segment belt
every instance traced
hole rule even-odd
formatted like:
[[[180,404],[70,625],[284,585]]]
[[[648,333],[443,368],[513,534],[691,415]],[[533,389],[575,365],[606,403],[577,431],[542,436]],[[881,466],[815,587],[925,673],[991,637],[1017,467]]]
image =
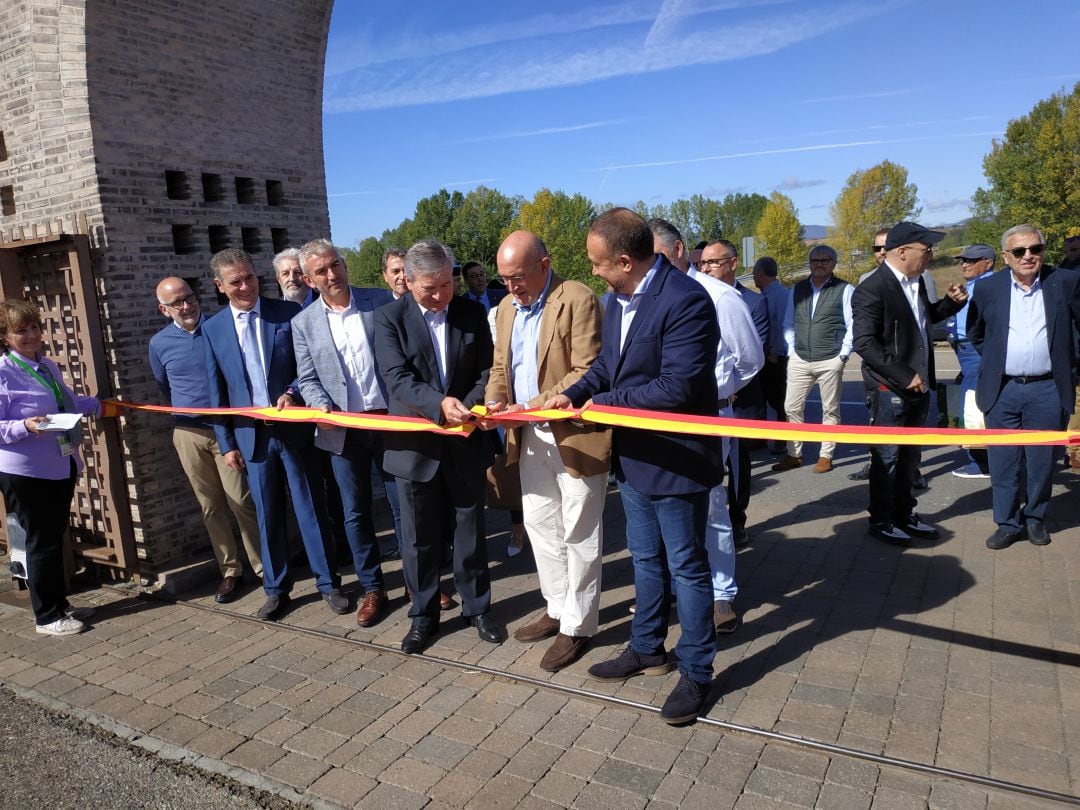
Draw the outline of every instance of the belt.
[[[1015,376],[1007,375],[1003,375],[1004,382],[1015,382],[1022,385],[1032,383],[1052,380],[1054,376],[1050,373],[1046,373],[1039,375],[1019,375]]]
[[[729,398],[722,398],[718,400],[718,409],[727,408],[730,404]]]

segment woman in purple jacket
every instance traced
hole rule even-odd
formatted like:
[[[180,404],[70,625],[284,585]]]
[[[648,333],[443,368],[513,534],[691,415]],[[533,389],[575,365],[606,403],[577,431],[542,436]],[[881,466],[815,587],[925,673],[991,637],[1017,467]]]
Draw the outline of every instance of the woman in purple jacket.
[[[83,467],[79,454],[81,431],[78,425],[68,430],[58,429],[48,415],[66,414],[97,415],[101,407],[97,398],[76,396],[64,382],[56,365],[40,353],[43,340],[40,313],[30,301],[0,301],[0,343],[4,352],[0,360],[0,489],[3,493],[8,514],[14,514],[26,533],[27,577],[38,634],[69,635],[86,629],[79,616],[85,617],[87,611],[74,611],[66,600],[62,542],[69,520],[76,478]]]

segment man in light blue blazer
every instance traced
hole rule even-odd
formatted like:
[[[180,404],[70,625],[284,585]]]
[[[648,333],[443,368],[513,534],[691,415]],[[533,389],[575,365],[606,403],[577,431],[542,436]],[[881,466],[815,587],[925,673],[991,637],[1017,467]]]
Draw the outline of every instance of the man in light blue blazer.
[[[344,411],[351,413],[387,414],[386,397],[374,355],[374,310],[382,298],[379,291],[350,287],[346,264],[330,241],[318,239],[301,246],[298,256],[305,283],[319,294],[317,299],[292,319],[292,334],[300,392],[307,406],[327,412]],[[371,471],[373,462],[382,469],[382,438],[377,431],[318,425],[315,434],[315,446],[330,454],[330,462],[343,504],[345,532],[353,558],[356,573],[364,594],[357,613],[357,623],[364,628],[376,624],[383,615],[387,600],[373,518]]]
[[[293,581],[289,568],[285,526],[285,488],[287,483],[306,553],[320,593],[334,613],[348,613],[348,600],[340,593],[340,581],[329,562],[333,552],[315,449],[312,444],[313,426],[230,416],[218,418],[215,427],[216,438],[227,464],[234,469],[246,469],[260,527],[264,590],[268,599],[255,615],[264,620],[278,619],[287,608]],[[249,255],[238,249],[226,249],[212,256],[211,265],[218,290],[229,299],[230,305],[203,323],[211,407],[284,407],[304,402],[296,385],[296,368],[289,320],[301,310],[297,304],[262,297]]]

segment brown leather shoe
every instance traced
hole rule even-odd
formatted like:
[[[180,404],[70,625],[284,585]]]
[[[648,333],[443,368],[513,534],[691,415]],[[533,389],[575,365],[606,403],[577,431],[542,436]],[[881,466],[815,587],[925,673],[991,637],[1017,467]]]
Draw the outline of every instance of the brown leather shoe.
[[[802,460],[800,457],[790,456],[786,456],[770,468],[774,471],[785,471],[798,468],[802,466]]]
[[[569,636],[557,633],[555,640],[542,657],[540,665],[541,669],[548,672],[556,672],[568,666],[582,656],[590,637],[583,637]]]
[[[450,610],[455,604],[450,595],[440,590],[439,597],[439,609],[442,611]]]
[[[734,632],[740,624],[740,618],[734,610],[731,602],[727,600],[715,600],[714,605],[713,618],[715,631],[719,634],[726,634]]]
[[[830,472],[833,468],[832,459],[824,457],[820,457],[812,470],[812,472],[817,474]]]
[[[240,577],[230,576],[224,576],[214,596],[215,602],[223,604],[233,601],[237,597],[236,590],[240,582]]]
[[[387,596],[385,590],[371,590],[364,595],[357,613],[357,624],[362,627],[368,627],[377,623],[382,617],[383,611],[387,603]]]
[[[531,643],[552,637],[558,633],[560,625],[559,620],[551,618],[546,612],[535,621],[520,628],[514,634],[515,640],[526,643]]]

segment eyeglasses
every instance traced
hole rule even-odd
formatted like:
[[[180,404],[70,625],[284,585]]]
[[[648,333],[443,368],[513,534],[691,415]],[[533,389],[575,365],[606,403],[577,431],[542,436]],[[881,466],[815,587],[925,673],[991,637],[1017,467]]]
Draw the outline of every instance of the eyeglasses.
[[[956,260],[962,265],[969,265],[977,263],[984,261],[988,261],[988,259],[982,258],[970,258],[960,257]]]
[[[737,258],[736,256],[729,256],[717,259],[704,259],[699,262],[700,268],[711,269],[717,269]]]
[[[498,278],[508,287],[515,286],[523,283],[526,279],[526,275],[520,273],[519,275],[507,276],[498,275]]]
[[[879,252],[885,252],[886,250],[885,245],[873,245],[872,248],[872,252],[876,253]]]
[[[809,259],[809,264],[826,264],[835,263],[836,260],[831,258],[825,257],[827,258],[813,258]]]
[[[923,247],[912,245],[906,245],[902,247],[902,249],[911,250],[916,250],[925,253],[929,254],[933,253],[933,246],[927,246]]]
[[[161,304],[165,307],[175,309],[179,309],[186,305],[188,306],[195,305],[198,301],[197,296],[193,294],[189,294],[189,295],[179,299],[177,299],[172,302]]]
[[[1028,246],[1018,247],[1006,250],[1005,252],[1011,254],[1014,258],[1019,259],[1023,258],[1028,251],[1033,255],[1037,256],[1042,254],[1045,246],[1039,243]]]

